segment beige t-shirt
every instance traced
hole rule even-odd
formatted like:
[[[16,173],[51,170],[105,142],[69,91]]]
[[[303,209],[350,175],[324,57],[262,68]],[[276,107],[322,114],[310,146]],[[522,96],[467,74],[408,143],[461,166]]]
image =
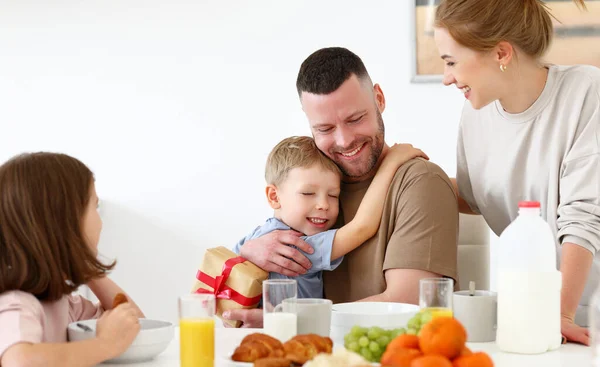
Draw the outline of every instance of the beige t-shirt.
[[[80,320],[97,319],[104,312],[103,308],[78,295],[68,295],[55,302],[41,302],[31,294],[20,291],[10,291],[0,294],[0,359],[8,348],[18,343],[58,343],[67,341],[67,327],[69,323]]]
[[[389,269],[416,269],[428,271],[457,280],[458,209],[456,196],[449,178],[440,167],[428,161],[418,158],[406,163],[398,169],[386,196],[381,224],[376,235],[354,250],[346,255],[342,263],[336,270],[323,273],[324,279],[325,298],[331,299],[334,303],[356,301],[386,291],[385,271]],[[343,223],[349,222],[354,216],[372,180],[342,185],[340,218]]]

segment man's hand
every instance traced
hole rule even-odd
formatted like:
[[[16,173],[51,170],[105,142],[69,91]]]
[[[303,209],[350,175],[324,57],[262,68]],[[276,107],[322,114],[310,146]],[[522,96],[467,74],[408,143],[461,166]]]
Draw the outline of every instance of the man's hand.
[[[590,342],[589,334],[589,330],[585,328],[579,326],[575,324],[573,320],[567,317],[563,316],[561,318],[561,331],[562,335],[566,338],[568,342],[573,342],[578,343],[589,346]]]
[[[233,309],[223,312],[222,317],[227,320],[234,321],[242,321],[242,328],[263,328],[263,309]],[[225,324],[226,328],[230,325]]]
[[[296,231],[290,230],[276,230],[258,238],[248,241],[241,247],[240,254],[243,257],[266,271],[294,277],[305,273],[312,265],[310,261],[298,250],[289,246],[292,245],[307,253],[312,254],[314,251],[311,246],[301,239],[302,234]]]

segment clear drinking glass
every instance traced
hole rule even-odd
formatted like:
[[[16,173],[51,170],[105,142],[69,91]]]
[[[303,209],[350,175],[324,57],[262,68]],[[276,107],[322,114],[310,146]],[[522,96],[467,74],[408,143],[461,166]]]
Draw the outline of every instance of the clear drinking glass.
[[[420,280],[419,305],[422,311],[429,312],[433,318],[438,317],[453,317],[453,304],[454,282],[452,278],[426,278]]]
[[[214,367],[214,333],[215,325],[214,318],[216,302],[214,294],[190,294],[179,297],[180,346],[180,362],[182,367]]]
[[[296,280],[290,279],[271,279],[263,282],[263,324],[264,332],[273,337],[278,339],[282,342],[285,342],[297,334],[297,284]]]

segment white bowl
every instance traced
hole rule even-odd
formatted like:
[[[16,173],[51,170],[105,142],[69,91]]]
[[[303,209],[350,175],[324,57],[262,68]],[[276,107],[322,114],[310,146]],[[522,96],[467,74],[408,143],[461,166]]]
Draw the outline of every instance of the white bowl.
[[[174,335],[174,328],[172,323],[164,321],[141,318],[139,319],[141,327],[140,331],[129,348],[124,353],[117,357],[106,362],[115,363],[131,363],[148,361],[156,357],[166,349],[172,340]],[[94,338],[96,334],[96,320],[84,320],[68,324],[68,337],[69,341],[79,341]],[[78,323],[89,327],[94,331],[85,331],[77,326]]]
[[[331,337],[334,343],[344,345],[344,337],[351,329],[355,325],[363,327],[379,327],[387,329],[405,328],[409,319],[413,317],[420,309],[419,306],[412,304],[385,302],[356,302],[352,303],[346,303],[334,304],[332,307]]]

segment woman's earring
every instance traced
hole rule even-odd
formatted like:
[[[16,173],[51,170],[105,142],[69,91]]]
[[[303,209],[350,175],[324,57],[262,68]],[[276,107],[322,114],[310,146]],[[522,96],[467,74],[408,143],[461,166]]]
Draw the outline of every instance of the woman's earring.
[[[501,63],[500,68],[501,72],[505,72],[506,70],[506,66],[502,64]]]

